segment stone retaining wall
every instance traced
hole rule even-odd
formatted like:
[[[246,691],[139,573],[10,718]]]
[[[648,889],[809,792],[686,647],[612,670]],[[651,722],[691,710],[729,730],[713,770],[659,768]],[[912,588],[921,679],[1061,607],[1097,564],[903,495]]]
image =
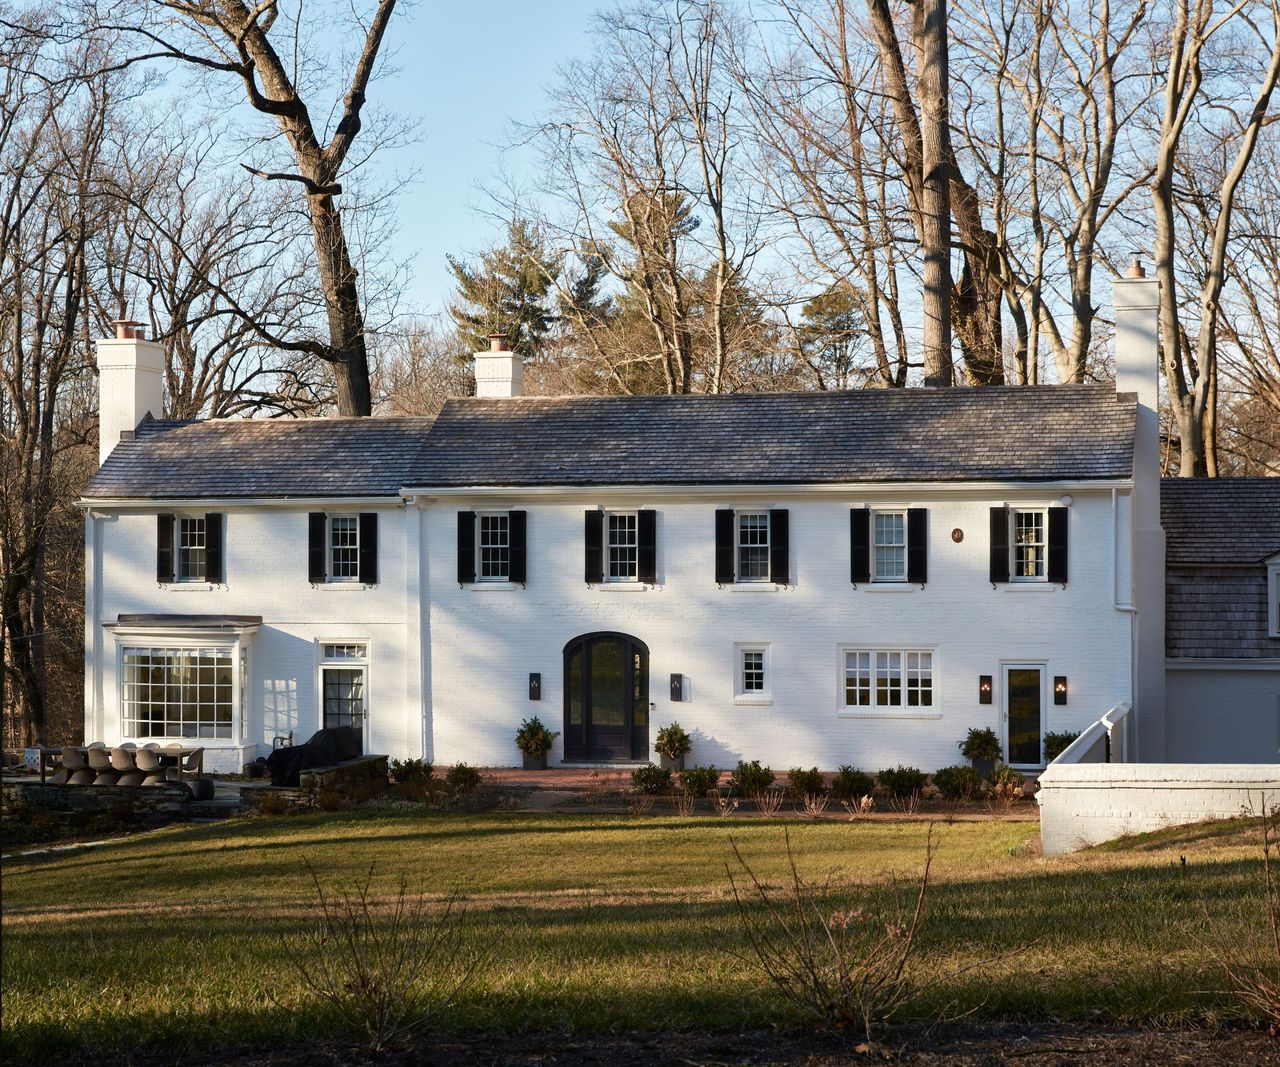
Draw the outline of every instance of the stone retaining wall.
[[[1046,855],[1065,853],[1130,834],[1214,819],[1230,818],[1253,812],[1261,814],[1264,806],[1280,803],[1280,767],[1266,765],[1101,763],[1061,764],[1054,762],[1040,775],[1037,799],[1040,806],[1043,850]]]
[[[108,811],[127,804],[136,811],[180,818],[191,796],[185,786],[177,783],[146,787],[96,786],[71,786],[34,782],[4,782],[0,789],[0,812],[5,818],[18,817],[31,811],[74,812],[89,812]]]

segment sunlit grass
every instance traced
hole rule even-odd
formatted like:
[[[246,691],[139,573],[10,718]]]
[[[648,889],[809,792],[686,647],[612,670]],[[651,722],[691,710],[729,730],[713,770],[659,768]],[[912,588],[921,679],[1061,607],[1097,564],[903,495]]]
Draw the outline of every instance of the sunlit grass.
[[[759,876],[782,883],[784,825],[808,876],[837,872],[860,902],[887,904],[891,877],[907,888],[922,867],[926,825],[920,821],[858,823],[496,814],[468,816],[399,812],[333,814],[175,829],[58,858],[7,863],[4,870],[3,1035],[8,1051],[24,1054],[285,1041],[332,1033],[332,1022],[304,998],[280,945],[314,918],[309,864],[328,886],[350,885],[374,864],[373,890],[391,896],[402,873],[429,894],[460,890],[468,900],[467,935],[488,948],[493,962],[447,1021],[453,1030],[725,1029],[794,1021],[756,970],[731,957],[738,931],[725,873],[730,834]],[[1214,958],[1215,945],[1243,952],[1259,931],[1260,855],[1252,834],[1239,823],[1212,830],[1171,832],[1072,857],[1045,860],[1023,847],[1039,833],[1036,824],[992,821],[937,825],[933,891],[917,967],[935,973],[1006,950],[1015,954],[938,989],[918,1009],[928,1015],[976,1009],[978,1017],[1013,1019],[1101,1019],[1123,1023],[1214,1020],[1235,1013]]]

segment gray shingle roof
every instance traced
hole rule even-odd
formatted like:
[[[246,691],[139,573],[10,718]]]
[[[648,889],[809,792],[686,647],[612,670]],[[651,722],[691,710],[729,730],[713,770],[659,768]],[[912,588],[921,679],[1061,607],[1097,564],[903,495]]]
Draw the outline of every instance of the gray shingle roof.
[[[251,419],[225,419],[194,422],[150,421],[139,427],[135,440],[121,441],[88,484],[86,497],[175,498],[305,496],[392,496],[413,479],[421,463],[431,418],[381,418]]]
[[[1239,564],[1260,562],[1280,551],[1280,478],[1206,479],[1174,479],[1161,480],[1161,518],[1167,541],[1167,563],[1172,566],[1190,564]]]
[[[830,482],[1095,479],[1126,477],[1131,473],[1135,401],[1105,385],[890,390],[689,396],[470,399],[449,401],[437,418],[412,484],[443,487],[477,485],[810,484]]]

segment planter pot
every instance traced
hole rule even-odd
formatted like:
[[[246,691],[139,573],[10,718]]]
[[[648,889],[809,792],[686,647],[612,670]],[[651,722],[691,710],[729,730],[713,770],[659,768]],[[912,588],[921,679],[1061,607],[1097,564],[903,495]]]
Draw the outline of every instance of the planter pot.
[[[545,753],[540,755],[530,755],[522,752],[523,764],[523,770],[547,770],[547,757]]]
[[[681,756],[674,759],[664,755],[659,755],[659,764],[662,769],[668,770],[674,772],[678,772],[684,770],[684,761],[685,757]]]
[[[995,760],[973,758],[972,762],[973,768],[980,778],[985,779],[991,777],[995,769]]]

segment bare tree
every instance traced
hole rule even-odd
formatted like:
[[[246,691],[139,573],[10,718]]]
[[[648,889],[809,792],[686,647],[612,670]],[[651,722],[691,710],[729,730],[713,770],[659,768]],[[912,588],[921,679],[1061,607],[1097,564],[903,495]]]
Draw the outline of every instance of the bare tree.
[[[923,349],[925,385],[948,386],[952,385],[951,326],[951,211],[949,189],[949,168],[955,163],[950,140],[947,0],[914,0],[912,11],[921,118],[921,190],[920,195],[921,245],[924,260],[922,301],[924,321]]]
[[[160,0],[170,17],[108,22],[105,28],[141,39],[148,50],[129,61],[175,59],[201,70],[237,78],[251,107],[274,122],[285,144],[294,170],[272,169],[270,164],[244,166],[260,179],[293,183],[302,191],[314,240],[315,264],[324,300],[328,339],[294,339],[259,327],[263,340],[276,346],[311,354],[332,366],[339,412],[345,415],[368,415],[373,410],[364,312],[355,263],[338,201],[352,146],[363,125],[368,93],[396,0],[378,0],[368,18],[352,11],[361,43],[331,130],[316,124],[303,87],[319,74],[318,65],[299,55],[302,13],[283,17],[278,0],[249,5],[237,0]]]

